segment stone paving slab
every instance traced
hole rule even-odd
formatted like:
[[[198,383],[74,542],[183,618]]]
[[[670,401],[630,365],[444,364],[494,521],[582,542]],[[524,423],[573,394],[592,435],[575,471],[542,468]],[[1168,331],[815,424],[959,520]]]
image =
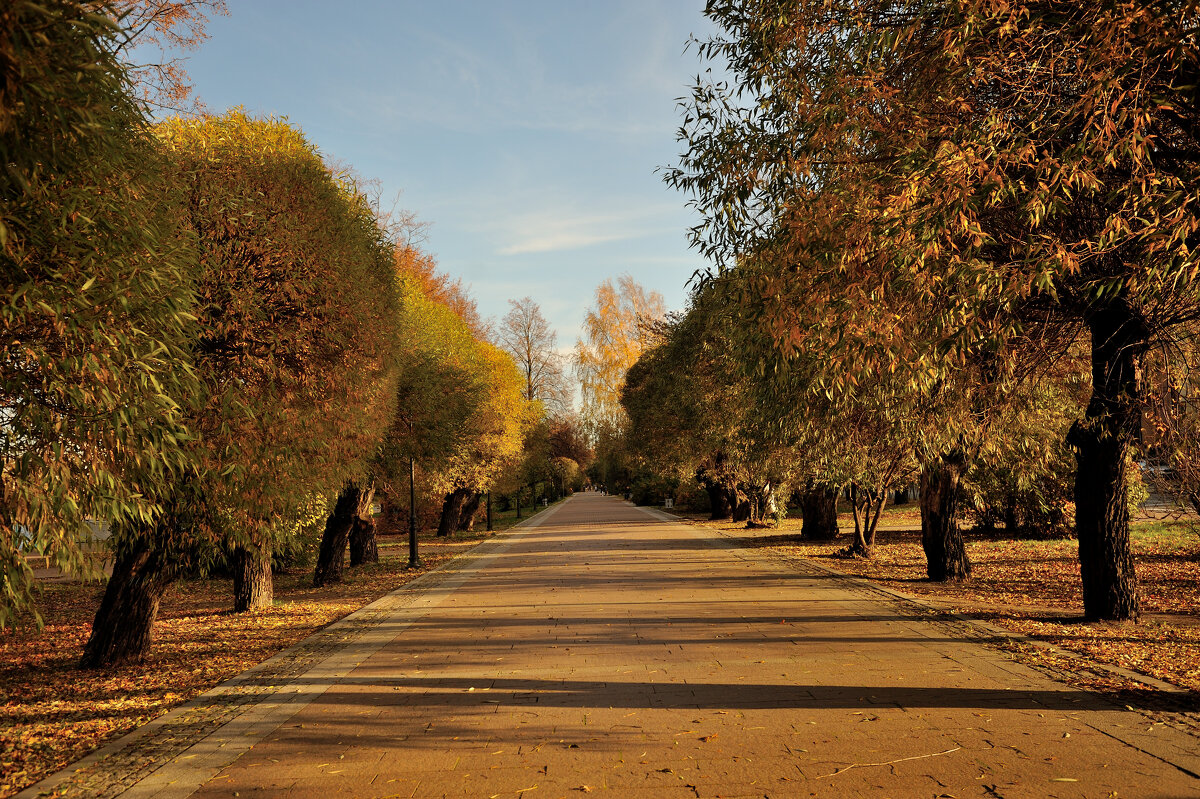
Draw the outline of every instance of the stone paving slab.
[[[559,797],[601,794],[617,797],[802,796],[977,797],[1179,797],[1200,795],[1200,740],[1012,661],[956,625],[932,620],[911,605],[821,570],[754,557],[714,535],[610,498],[584,493],[536,517],[540,524],[481,547],[471,564],[418,591],[401,591],[373,611],[372,622],[305,667],[245,675],[268,694],[201,735],[191,748],[147,774],[128,756],[134,776],[112,778],[113,795],[228,797]]]

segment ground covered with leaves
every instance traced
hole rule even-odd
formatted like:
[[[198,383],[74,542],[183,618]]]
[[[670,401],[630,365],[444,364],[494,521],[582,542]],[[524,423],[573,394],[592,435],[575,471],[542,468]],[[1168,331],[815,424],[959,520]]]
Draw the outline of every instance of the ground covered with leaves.
[[[143,664],[108,670],[80,670],[76,666],[101,597],[102,586],[65,583],[46,585],[39,606],[46,625],[40,633],[32,626],[0,633],[0,797],[7,797],[76,760],[110,740],[128,732],[269,657],[474,546],[485,536],[422,540],[423,570],[407,571],[407,539],[389,536],[380,539],[381,562],[344,570],[344,583],[319,589],[312,588],[312,569],[298,569],[275,576],[275,604],[269,609],[243,614],[232,614],[232,582],[220,578],[176,583],[162,603],[151,653]]]
[[[801,557],[837,571],[861,577],[940,608],[978,619],[1078,654],[1096,662],[1130,669],[1200,693],[1200,527],[1194,519],[1140,520],[1133,525],[1132,538],[1144,616],[1139,623],[1084,623],[1077,546],[1075,540],[1023,540],[1004,536],[1004,531],[988,536],[967,534],[967,551],[973,567],[972,579],[962,583],[934,583],[927,580],[919,530],[920,518],[916,506],[901,506],[882,517],[873,559],[840,557],[854,525],[849,517],[840,518],[844,539],[831,543],[799,541],[800,519],[786,519],[774,530],[746,531],[741,524],[691,519],[742,539],[745,544],[790,557]],[[1022,658],[1053,658],[1049,652],[1026,648]],[[1102,690],[1121,686],[1095,685]]]

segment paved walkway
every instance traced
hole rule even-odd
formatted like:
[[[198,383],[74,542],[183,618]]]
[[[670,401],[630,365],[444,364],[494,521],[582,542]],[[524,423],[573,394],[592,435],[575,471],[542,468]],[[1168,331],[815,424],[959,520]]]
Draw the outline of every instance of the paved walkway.
[[[478,547],[472,559],[416,590],[401,591],[326,634],[327,642],[308,660],[288,652],[209,696],[249,696],[164,766],[144,752],[188,718],[176,710],[143,736],[91,759],[78,774],[58,783],[65,794],[112,795],[158,797],[569,797],[591,793],[620,797],[1110,797],[1200,797],[1200,740],[1052,680],[977,642],[965,641],[901,603],[851,580],[764,560],[709,533],[608,497],[584,493],[534,518],[534,524]],[[102,766],[124,758],[132,780]]]

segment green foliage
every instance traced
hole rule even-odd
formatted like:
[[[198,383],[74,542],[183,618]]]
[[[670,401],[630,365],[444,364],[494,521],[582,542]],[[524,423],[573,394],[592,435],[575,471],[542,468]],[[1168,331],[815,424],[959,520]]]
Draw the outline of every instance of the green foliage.
[[[207,390],[192,423],[201,435],[206,500],[218,504],[229,519],[220,534],[248,537],[250,544],[269,533],[274,519],[295,513],[311,496],[333,493],[347,477],[363,473],[390,418],[399,338],[397,293],[392,264],[392,250],[368,203],[352,182],[331,174],[319,155],[297,130],[280,120],[254,120],[234,110],[224,116],[162,122],[156,131],[170,160],[173,180],[184,187],[187,198],[179,216],[199,242],[200,256],[196,279],[196,311],[200,332],[193,345],[197,369]]]
[[[979,454],[965,479],[964,489],[979,526],[986,529],[1001,521],[1016,527],[1005,532],[1036,537],[1059,537],[1071,534],[1069,508],[1073,501],[1074,454],[1066,443],[1067,430],[1083,412],[1089,387],[1076,365],[1049,377],[1026,381],[1014,388],[989,414],[987,430]]]
[[[536,403],[528,403],[523,396],[524,380],[510,356],[489,343],[476,339],[466,322],[450,308],[427,297],[414,280],[404,280],[401,320],[405,348],[399,359],[398,396],[395,414],[375,468],[375,477],[391,497],[404,496],[410,458],[421,467],[423,488],[437,500],[459,487],[483,492],[519,458],[524,432],[532,422]]]
[[[320,495],[310,495],[290,512],[277,520],[270,536],[272,543],[272,570],[310,567],[315,563],[321,535],[332,504],[328,498]]]
[[[154,497],[188,461],[181,447],[188,439],[180,405],[198,392],[185,343],[195,334],[190,312],[194,251],[189,237],[166,212],[172,191],[161,176],[161,162],[114,54],[118,37],[102,3],[12,0],[0,10],[0,200],[0,334],[4,341],[0,374],[0,624],[11,622],[13,612],[28,605],[32,582],[23,553],[42,553],[68,573],[90,574],[79,543],[88,534],[84,519],[151,521],[159,510]]]

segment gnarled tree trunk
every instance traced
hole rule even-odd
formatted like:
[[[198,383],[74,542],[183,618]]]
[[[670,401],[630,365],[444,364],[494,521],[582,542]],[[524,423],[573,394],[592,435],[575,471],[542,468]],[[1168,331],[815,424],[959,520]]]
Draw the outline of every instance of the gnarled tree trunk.
[[[722,520],[729,519],[732,513],[732,509],[729,502],[729,497],[726,488],[719,483],[708,481],[703,484],[710,501],[710,520]]]
[[[361,491],[349,537],[350,566],[357,566],[367,562],[379,562],[378,546],[376,536],[376,525],[371,513],[371,507],[374,500],[375,490],[373,486]]]
[[[374,521],[368,518],[355,517],[349,535],[349,544],[350,566],[357,566],[367,562],[379,562],[378,545],[376,535],[376,526]]]
[[[1092,619],[1133,620],[1139,617],[1140,607],[1135,570],[1130,546],[1127,477],[1130,447],[1140,438],[1141,359],[1147,347],[1148,331],[1124,303],[1120,300],[1092,314],[1087,321],[1091,333],[1092,393],[1085,419],[1074,423],[1067,440],[1075,449],[1077,466],[1074,490],[1085,618]]]
[[[920,477],[920,504],[922,524],[922,543],[927,561],[927,574],[930,580],[938,582],[960,581],[970,579],[971,566],[957,521],[961,479],[966,467],[965,455],[960,451],[943,454],[923,465]]]
[[[465,502],[464,502],[456,528],[460,532],[472,532],[476,515],[482,500],[483,494],[479,492],[472,492]]]
[[[887,491],[883,489],[867,489],[852,483],[850,489],[854,523],[854,541],[843,553],[856,557],[873,558],[878,521],[887,502]]]
[[[819,541],[830,541],[836,539],[839,534],[837,511],[837,501],[840,488],[831,485],[810,483],[801,494],[800,501],[802,517],[801,537],[806,540]]]
[[[270,541],[257,548],[236,547],[233,554],[234,612],[240,612],[271,607],[273,602],[273,585],[271,559],[272,553]]]
[[[357,514],[361,492],[357,485],[349,482],[339,494],[332,513],[327,520],[320,547],[314,578],[315,587],[341,582],[343,565],[348,542]]]
[[[449,537],[457,526],[462,514],[463,507],[471,493],[468,489],[460,488],[452,491],[445,496],[437,533],[438,537]]]
[[[149,543],[145,542],[117,557],[80,661],[80,666],[86,668],[109,667],[142,661],[152,641],[152,631],[162,597],[176,577],[160,551],[152,549]]]

